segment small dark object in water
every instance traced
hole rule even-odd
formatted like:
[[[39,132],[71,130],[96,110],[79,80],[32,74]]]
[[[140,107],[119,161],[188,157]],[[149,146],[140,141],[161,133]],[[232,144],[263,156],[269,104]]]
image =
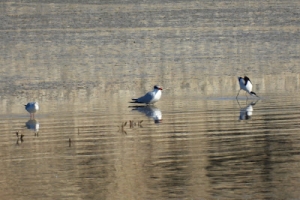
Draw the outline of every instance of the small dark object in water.
[[[25,135],[21,134],[20,139],[21,142],[23,142],[23,138],[24,136]]]
[[[130,120],[130,128],[134,128],[134,121],[132,120]]]
[[[71,147],[71,138],[69,138],[69,147]]]
[[[125,134],[127,135],[127,133],[124,129],[124,128],[127,124],[127,120],[126,122],[122,123],[120,127],[119,125],[119,130],[117,131],[120,131]]]

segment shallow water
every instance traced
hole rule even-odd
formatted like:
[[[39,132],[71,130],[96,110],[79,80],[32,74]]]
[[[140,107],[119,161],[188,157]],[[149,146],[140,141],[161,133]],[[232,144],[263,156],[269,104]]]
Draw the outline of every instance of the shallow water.
[[[299,103],[300,95],[287,96],[260,94],[264,97],[256,102],[242,98],[238,101],[234,98],[215,97],[199,100],[191,98],[175,100],[165,96],[154,108],[141,108],[137,111],[127,105],[119,109],[113,109],[102,105],[100,100],[90,111],[82,111],[85,105],[78,110],[63,110],[70,104],[66,103],[51,108],[58,111],[47,114],[42,107],[51,106],[41,101],[41,111],[35,116],[40,128],[38,132],[23,127],[30,117],[24,112],[2,116],[0,127],[3,135],[0,145],[1,151],[1,159],[2,195],[9,199],[41,198],[45,199],[62,198],[70,199],[74,198],[91,199],[97,198],[114,199],[163,199],[167,198],[214,199],[240,198],[257,199],[279,198],[290,199],[296,198],[299,194],[296,189],[300,175],[298,166],[300,158],[299,131],[300,127],[298,120],[300,116]],[[25,135],[23,141],[16,139],[15,130]],[[162,123],[155,123],[154,116],[162,116]],[[12,107],[17,107],[22,105],[13,104]],[[150,113],[151,117],[145,115]]]
[[[0,42],[3,48],[0,59],[0,128],[2,135],[0,142],[1,171],[0,194],[3,199],[227,199],[299,199],[300,127],[299,121],[300,113],[300,85],[298,12],[299,3],[293,1],[279,2],[263,2],[250,1],[246,4],[239,2],[229,4],[225,1],[154,2],[150,3],[130,1],[125,3],[117,1],[101,2],[88,1],[84,4],[58,2],[54,3],[31,1],[27,3],[3,3],[0,7],[1,11]],[[162,98],[155,106],[139,107],[129,103],[130,99],[137,97],[152,89],[154,84],[159,84],[164,88]],[[253,89],[261,98],[248,98],[241,91],[237,101],[236,96],[239,89],[237,76],[249,75],[253,84]],[[30,101],[39,101],[40,108],[33,121],[23,106]],[[22,140],[15,135],[17,131],[25,136]]]

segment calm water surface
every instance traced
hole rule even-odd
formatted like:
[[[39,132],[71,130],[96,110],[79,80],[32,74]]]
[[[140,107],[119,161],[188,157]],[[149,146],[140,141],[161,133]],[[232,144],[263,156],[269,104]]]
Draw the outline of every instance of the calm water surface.
[[[299,199],[300,173],[300,116],[299,17],[299,3],[295,1],[240,2],[214,1],[125,1],[88,1],[84,3],[71,3],[63,1],[34,1],[9,2],[0,4],[0,42],[2,49],[0,53],[0,129],[1,133],[0,148],[0,193],[2,199],[203,199]],[[164,88],[162,98],[155,106],[137,107],[127,102],[151,90],[154,84],[159,84]],[[239,98],[235,98],[239,88],[236,76],[249,75],[253,84],[253,89],[262,99],[246,98],[245,92],[241,92]],[[23,105],[30,101],[38,101],[41,106],[34,120],[30,118]],[[16,136],[17,131],[24,136],[23,141]]]
[[[41,108],[30,128],[24,125],[30,123],[29,116],[25,111],[1,116],[2,139],[0,144],[1,152],[1,185],[3,197],[15,199],[39,198],[46,199],[66,198],[95,199],[162,199],[170,198],[189,199],[271,199],[275,198],[294,199],[299,195],[296,189],[300,175],[299,165],[300,155],[299,116],[300,118],[299,104],[300,96],[292,94],[284,97],[280,95],[261,94],[262,99],[258,101],[242,98],[238,101],[233,97],[215,97],[197,99],[193,97],[179,97],[174,100],[166,96],[154,107],[144,107],[132,108],[127,104],[115,110],[108,105],[102,105],[100,96],[91,110],[87,111],[87,105],[83,104],[76,110],[67,110],[68,102],[58,105],[41,101]],[[15,130],[25,135],[23,141],[16,139]],[[44,111],[44,108],[52,105],[51,112]],[[162,119],[161,123],[154,123],[157,117]],[[34,130],[34,124],[39,124],[39,130]],[[12,104],[11,107],[23,107],[19,104]]]

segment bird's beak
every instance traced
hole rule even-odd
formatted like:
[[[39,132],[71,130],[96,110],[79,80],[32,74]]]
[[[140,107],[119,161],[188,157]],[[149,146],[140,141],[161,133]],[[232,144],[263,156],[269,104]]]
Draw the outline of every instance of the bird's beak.
[[[159,88],[159,90],[164,90],[161,88]]]

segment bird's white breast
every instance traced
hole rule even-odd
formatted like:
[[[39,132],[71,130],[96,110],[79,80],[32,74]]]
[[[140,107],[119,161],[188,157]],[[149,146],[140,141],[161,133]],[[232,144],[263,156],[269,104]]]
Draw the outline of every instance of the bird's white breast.
[[[162,95],[161,90],[156,90],[155,92],[154,90],[154,94],[153,98],[150,103],[154,103],[158,101],[161,97],[161,93]]]
[[[246,82],[246,84],[244,79],[240,79],[239,82],[241,90],[242,89],[249,93],[252,91],[252,83],[249,81]]]

